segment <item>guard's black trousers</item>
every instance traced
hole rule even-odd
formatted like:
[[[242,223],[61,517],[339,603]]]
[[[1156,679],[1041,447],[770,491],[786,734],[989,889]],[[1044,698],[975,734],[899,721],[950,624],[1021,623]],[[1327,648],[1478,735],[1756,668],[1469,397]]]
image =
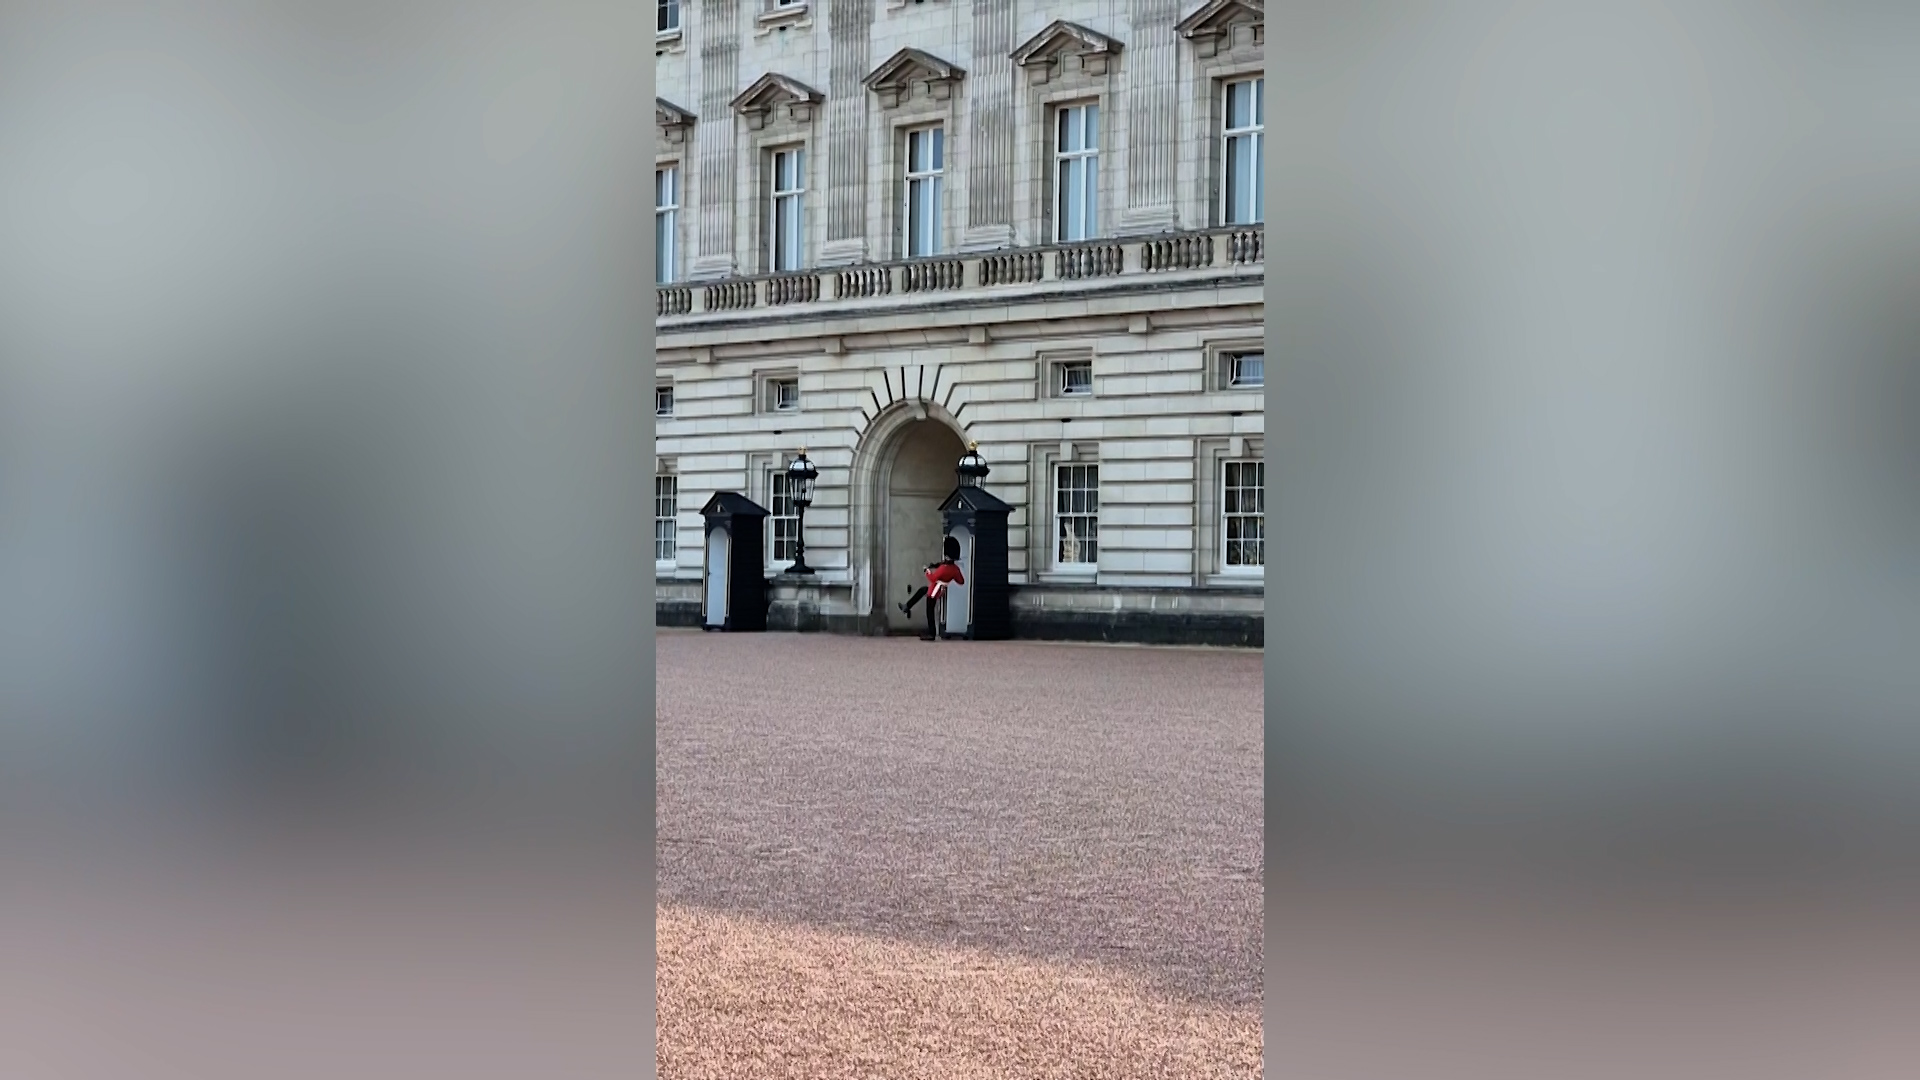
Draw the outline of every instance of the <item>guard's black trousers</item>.
[[[937,602],[928,598],[925,609],[928,627],[926,637],[930,639],[936,638]],[[910,616],[912,608],[923,599],[927,598],[928,589],[923,587],[917,590],[902,606],[902,610]]]

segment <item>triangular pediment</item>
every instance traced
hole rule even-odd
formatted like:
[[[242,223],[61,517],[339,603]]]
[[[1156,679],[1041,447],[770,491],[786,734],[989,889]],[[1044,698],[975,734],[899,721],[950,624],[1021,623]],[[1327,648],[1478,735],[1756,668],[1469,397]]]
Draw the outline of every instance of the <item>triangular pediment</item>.
[[[656,123],[658,127],[671,128],[692,126],[696,119],[694,114],[662,98],[656,97]]]
[[[764,112],[783,105],[814,105],[824,101],[824,94],[786,75],[770,72],[764,74],[731,102],[731,108],[740,113]]]
[[[1176,25],[1176,30],[1182,37],[1190,39],[1203,35],[1218,34],[1237,24],[1264,24],[1264,0],[1207,0]]]
[[[868,89],[876,91],[909,89],[914,82],[953,82],[965,76],[963,70],[931,54],[917,48],[903,48],[879,66],[863,80]]]
[[[1063,20],[1056,20],[1012,53],[1011,58],[1016,65],[1022,66],[1049,61],[1059,56],[1070,54],[1089,56],[1109,56],[1120,51],[1122,46],[1119,41],[1086,27]]]

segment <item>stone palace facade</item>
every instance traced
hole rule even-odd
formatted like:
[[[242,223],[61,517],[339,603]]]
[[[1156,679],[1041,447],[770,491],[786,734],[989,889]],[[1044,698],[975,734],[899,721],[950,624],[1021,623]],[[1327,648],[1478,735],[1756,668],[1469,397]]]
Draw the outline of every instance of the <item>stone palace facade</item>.
[[[939,500],[954,487],[954,465],[972,441],[993,469],[984,486],[1015,507],[1009,534],[1017,636],[1261,644],[1264,587],[1263,0],[656,0],[657,450],[655,552],[661,625],[697,625],[701,593],[704,503],[714,491],[738,491],[771,511],[766,545],[774,627],[876,633],[915,628],[896,608],[940,550]],[[813,578],[787,576],[796,525],[782,467],[802,447],[821,472],[803,539]]]

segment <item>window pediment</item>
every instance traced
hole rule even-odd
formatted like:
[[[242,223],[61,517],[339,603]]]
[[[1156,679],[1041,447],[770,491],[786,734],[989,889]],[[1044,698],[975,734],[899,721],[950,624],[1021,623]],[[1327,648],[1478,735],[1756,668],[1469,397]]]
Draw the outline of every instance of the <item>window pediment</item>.
[[[770,72],[764,74],[730,103],[734,111],[747,119],[755,129],[762,127],[774,110],[784,110],[789,118],[803,123],[811,119],[814,108],[825,100],[822,93],[788,76]]]
[[[1183,38],[1193,41],[1204,58],[1234,46],[1236,37],[1244,35],[1249,43],[1256,45],[1264,44],[1264,0],[1207,0],[1176,25],[1176,30]]]
[[[1032,81],[1039,84],[1047,81],[1059,66],[1062,58],[1077,55],[1084,70],[1094,75],[1104,75],[1113,59],[1122,50],[1122,42],[1081,25],[1057,19],[1011,54],[1014,64],[1027,70]]]
[[[930,97],[941,101],[949,98],[954,84],[965,76],[964,70],[927,52],[912,48],[903,48],[878,67],[863,80],[868,89],[879,95],[886,106],[897,105],[908,97],[916,84],[925,86]]]
[[[684,143],[687,133],[697,120],[694,114],[662,98],[656,97],[656,125],[667,142],[675,144]]]

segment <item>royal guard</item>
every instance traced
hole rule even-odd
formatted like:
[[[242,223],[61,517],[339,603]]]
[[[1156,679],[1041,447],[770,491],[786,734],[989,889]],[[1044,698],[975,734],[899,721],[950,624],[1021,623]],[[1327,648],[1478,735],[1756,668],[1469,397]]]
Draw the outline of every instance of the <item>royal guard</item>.
[[[944,541],[944,558],[939,562],[926,567],[927,586],[917,591],[899,608],[910,617],[913,606],[925,598],[928,629],[921,641],[936,641],[939,637],[937,618],[938,602],[944,595],[949,584],[965,584],[965,579],[957,563],[960,553],[960,544],[957,538],[948,535]]]

